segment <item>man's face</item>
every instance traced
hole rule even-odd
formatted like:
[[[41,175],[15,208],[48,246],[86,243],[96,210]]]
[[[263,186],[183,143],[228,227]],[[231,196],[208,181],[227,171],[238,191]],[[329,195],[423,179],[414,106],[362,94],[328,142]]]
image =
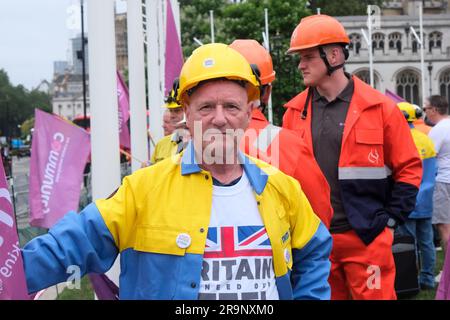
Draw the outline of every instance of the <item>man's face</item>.
[[[200,146],[202,153],[202,160],[209,161],[213,158],[215,159],[207,164],[218,163],[227,163],[236,159],[232,156],[236,154],[239,146],[239,141],[249,124],[251,117],[251,108],[248,102],[247,90],[238,84],[231,81],[223,80],[209,81],[196,89],[186,103],[186,109],[187,125],[193,138],[198,154]]]
[[[428,100],[425,101],[425,105],[423,108],[426,117],[431,123],[436,124],[437,121],[436,117],[438,114],[438,113],[435,107],[432,106]]]
[[[184,116],[183,108],[180,107],[178,108],[169,109],[170,117],[170,121],[171,119],[173,126],[182,120],[183,120],[183,114]]]
[[[163,126],[164,134],[165,136],[171,134],[174,130],[175,128],[171,121],[170,116],[170,112],[168,111],[166,111],[163,116],[163,123],[162,128]]]
[[[317,86],[320,82],[322,78],[326,75],[327,70],[325,64],[321,58],[319,52],[318,48],[310,48],[310,49],[299,50],[300,62],[298,67],[301,72],[303,76],[305,86]]]

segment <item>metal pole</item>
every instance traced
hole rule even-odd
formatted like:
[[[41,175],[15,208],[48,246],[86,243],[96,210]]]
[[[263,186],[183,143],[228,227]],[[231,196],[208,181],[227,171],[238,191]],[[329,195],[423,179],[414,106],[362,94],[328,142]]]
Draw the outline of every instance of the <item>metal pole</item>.
[[[142,161],[147,162],[148,158],[147,126],[145,85],[145,66],[143,29],[141,0],[128,0],[127,9],[128,48],[129,57],[128,61],[129,69],[129,88],[130,110],[130,134],[132,158],[132,173],[138,169],[141,168]],[[139,162],[137,159],[143,159]]]
[[[214,28],[214,15],[213,10],[208,11],[210,12],[210,19],[211,35],[211,42],[214,43],[215,43]]]
[[[424,49],[423,28],[423,11],[422,2],[419,2],[419,22],[420,26],[419,28],[421,44],[421,68],[422,88],[422,107],[425,106],[426,95],[425,90],[425,75],[424,54]]]
[[[267,47],[267,49],[269,52],[270,54],[269,32],[268,12],[268,9],[266,8],[264,9],[265,17],[265,39]],[[272,99],[270,94],[268,104],[268,119],[270,123],[273,123],[273,118]]]
[[[163,99],[162,88],[160,87],[162,79],[160,64],[163,60],[161,59],[158,39],[159,33],[158,19],[159,5],[158,6],[159,0],[155,4],[155,0],[146,0],[147,42],[147,76],[149,116],[149,129],[150,135],[157,143],[163,136],[163,131],[161,125],[163,116],[161,107]],[[152,154],[155,148],[151,148],[151,152]]]
[[[370,86],[374,88],[374,82],[373,63],[373,57],[372,38],[372,24],[371,11],[371,7],[369,4],[367,9],[368,15],[368,37],[369,57],[369,66],[370,82]]]
[[[81,40],[82,46],[81,44],[82,52],[82,71],[83,93],[83,116],[84,114],[83,125],[84,129],[87,129],[87,108],[86,87],[86,80],[85,59],[85,47],[84,26],[84,10],[83,1],[85,0],[80,0],[81,14],[81,32],[82,42]],[[75,111],[75,107],[74,105],[74,109]]]
[[[89,60],[91,115],[91,144],[92,166],[92,194],[93,200],[109,196],[120,184],[120,165],[119,142],[117,86],[116,75],[115,38],[114,13],[114,0],[105,0],[103,1],[88,1],[89,45]]]

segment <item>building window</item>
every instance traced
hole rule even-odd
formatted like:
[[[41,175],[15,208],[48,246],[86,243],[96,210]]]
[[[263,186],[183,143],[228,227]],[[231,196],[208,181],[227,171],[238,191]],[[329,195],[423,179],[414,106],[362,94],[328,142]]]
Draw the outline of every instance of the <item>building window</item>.
[[[71,108],[71,104],[68,104],[67,107],[68,110],[72,109]]]
[[[385,37],[385,35],[381,33],[374,33],[372,37],[372,48],[373,52],[375,49],[382,49],[384,53]]]
[[[402,97],[407,101],[414,104],[420,104],[420,96],[419,92],[420,84],[419,75],[415,72],[411,70],[405,70],[398,74],[396,80],[396,84],[397,94]]]
[[[441,75],[439,79],[440,95],[446,97],[448,102],[449,100],[450,102],[450,69],[449,69],[444,72]]]
[[[355,73],[353,74],[356,76],[360,79],[366,83],[370,85],[370,75],[369,70],[365,69],[367,70],[362,70]],[[374,88],[377,89],[378,89],[379,85],[379,80],[378,76],[374,73]]]
[[[77,104],[77,109],[80,110],[81,108],[81,104]]]
[[[439,31],[435,31],[429,34],[429,52],[433,51],[432,50],[432,48],[441,48],[442,46],[442,33],[438,32]]]
[[[397,33],[391,33],[389,36],[389,49],[397,49],[397,52],[400,53],[402,52],[402,36],[401,34],[396,32]]]
[[[355,33],[349,35],[350,42],[349,47],[349,51],[353,52],[354,54],[358,55],[361,47],[361,37],[359,34]]]
[[[58,105],[58,114],[61,115],[62,109],[62,105]]]

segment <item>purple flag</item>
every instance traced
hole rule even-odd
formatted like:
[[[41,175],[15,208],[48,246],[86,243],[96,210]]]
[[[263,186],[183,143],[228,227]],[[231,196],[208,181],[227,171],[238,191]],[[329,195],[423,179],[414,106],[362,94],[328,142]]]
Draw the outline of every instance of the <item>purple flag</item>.
[[[0,300],[25,300],[29,299],[25,276],[23,268],[23,263],[17,233],[15,216],[13,210],[12,201],[9,192],[2,162],[0,158]]]
[[[89,274],[89,278],[96,294],[99,300],[118,300],[119,294],[119,289],[115,283],[110,280],[105,274]]]
[[[167,0],[167,12],[166,35],[166,43],[165,54],[166,58],[165,67],[165,95],[166,97],[172,88],[173,83],[174,79],[178,77],[180,73],[183,63],[183,58],[182,51],[178,34],[176,27],[170,0]]]
[[[90,135],[85,130],[62,119],[57,116],[35,109],[35,124],[32,145],[29,190],[30,212],[30,225],[49,228],[67,212],[78,209],[79,199],[84,168],[90,152]]]
[[[405,102],[405,99],[404,99],[391,91],[387,89],[385,91],[385,95],[396,103],[396,104],[400,102]]]
[[[445,255],[445,259],[442,271],[441,277],[437,290],[435,299],[438,300],[450,300],[450,246],[447,246],[447,251]]]
[[[127,124],[129,117],[129,97],[128,90],[119,72],[117,70],[117,91],[118,99],[119,115],[119,135],[120,143],[121,147],[126,147],[124,148],[130,149],[130,136]]]

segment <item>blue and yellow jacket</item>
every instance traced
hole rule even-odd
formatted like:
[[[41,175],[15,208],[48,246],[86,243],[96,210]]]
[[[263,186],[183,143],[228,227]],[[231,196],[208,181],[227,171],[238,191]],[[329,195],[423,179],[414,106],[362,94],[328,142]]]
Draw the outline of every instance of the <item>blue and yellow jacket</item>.
[[[409,216],[412,219],[416,219],[431,218],[433,209],[433,196],[436,174],[436,154],[433,142],[427,135],[417,129],[411,124],[410,124],[412,136],[422,162],[423,174],[416,201],[416,206]]]
[[[98,201],[86,207],[80,214],[71,211],[45,235],[32,240],[22,250],[29,292],[34,292],[67,279],[66,268],[72,265],[79,265],[82,273],[102,273],[109,270],[119,252],[121,269],[120,286],[120,299],[198,299],[202,264],[212,204],[212,178],[209,172],[202,170],[195,162],[192,143],[185,152],[138,171],[124,179],[123,184],[112,197]],[[241,161],[253,188],[256,200],[272,246],[275,276],[280,299],[330,299],[330,289],[327,281],[330,268],[329,256],[332,242],[329,232],[312,210],[297,181],[261,161],[249,158],[241,154]],[[191,245],[184,249],[177,246],[176,239],[182,232],[191,236]]]

